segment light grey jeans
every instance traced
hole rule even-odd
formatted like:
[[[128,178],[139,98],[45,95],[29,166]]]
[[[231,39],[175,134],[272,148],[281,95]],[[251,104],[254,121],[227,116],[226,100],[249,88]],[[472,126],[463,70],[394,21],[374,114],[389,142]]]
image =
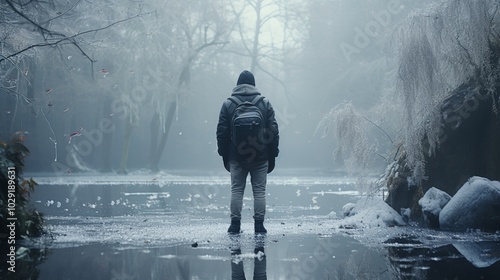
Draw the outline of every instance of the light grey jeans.
[[[268,161],[262,161],[253,163],[230,161],[231,185],[231,198],[230,207],[231,215],[230,213],[231,220],[241,220],[241,214],[243,202],[243,197],[246,184],[246,180],[249,173],[250,173],[254,202],[254,214],[253,218],[256,220],[264,220],[266,208],[266,189],[268,165]]]

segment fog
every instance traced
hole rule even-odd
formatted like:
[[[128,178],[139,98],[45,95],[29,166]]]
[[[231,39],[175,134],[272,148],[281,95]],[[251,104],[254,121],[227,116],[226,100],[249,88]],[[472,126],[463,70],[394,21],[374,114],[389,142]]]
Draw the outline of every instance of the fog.
[[[9,252],[0,257],[0,274],[17,279],[119,279],[168,278],[175,274],[185,279],[236,279],[253,276],[276,279],[494,279],[500,270],[498,247],[500,236],[498,202],[500,171],[500,114],[500,8],[499,0],[166,0],[0,0],[0,222],[0,242]],[[272,159],[252,166],[252,190],[243,183],[243,163],[229,175],[218,152],[216,132],[222,105],[232,93],[243,70],[252,71],[258,90],[272,103],[279,128],[279,153],[274,170]],[[274,152],[274,124],[269,120],[271,131],[267,152]]]
[[[134,170],[170,170],[223,171],[222,160],[217,154],[215,131],[222,102],[229,96],[241,71],[248,70],[254,73],[257,87],[274,105],[280,130],[280,154],[277,160],[277,169],[318,169],[328,171],[345,170],[346,166],[339,152],[335,136],[328,124],[328,112],[337,105],[350,102],[366,120],[368,134],[373,146],[365,165],[369,171],[380,172],[386,165],[392,139],[398,136],[398,117],[379,106],[385,94],[393,85],[387,82],[387,75],[391,70],[391,54],[386,50],[394,29],[419,4],[401,0],[346,1],[287,1],[265,0],[241,1],[53,1],[25,6],[22,11],[13,11],[6,0],[0,14],[9,24],[2,23],[1,76],[1,139],[7,139],[15,132],[25,134],[25,144],[32,153],[26,160],[27,171],[55,172],[61,174],[92,171],[123,172]],[[35,20],[29,22],[21,13]]]

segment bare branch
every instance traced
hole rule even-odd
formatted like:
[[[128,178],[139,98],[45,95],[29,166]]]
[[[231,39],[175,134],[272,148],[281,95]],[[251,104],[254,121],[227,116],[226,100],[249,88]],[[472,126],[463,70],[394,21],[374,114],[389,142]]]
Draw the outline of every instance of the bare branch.
[[[472,65],[477,69],[480,67],[474,62],[470,53],[468,49],[464,47],[460,40],[459,36],[457,36],[456,39],[458,45],[465,53],[468,59],[470,64]]]
[[[278,17],[276,16],[280,14],[281,13],[277,10],[274,10],[274,11],[270,13],[264,17],[260,19],[260,26],[263,27],[268,21],[272,19],[277,19]]]
[[[21,73],[23,72],[17,64],[18,63],[14,62],[11,58],[8,58],[4,56],[1,53],[0,56],[4,57],[4,59],[0,59],[0,63],[1,62],[4,60],[5,60],[9,61],[12,65],[13,66]],[[28,79],[23,75],[21,75],[23,78],[24,79],[27,81],[28,85],[31,85]]]
[[[243,34],[241,21],[240,20],[241,14],[243,13],[244,9],[243,7],[241,10],[242,11],[237,12],[234,6],[231,1],[231,7],[233,11],[233,13],[235,13],[236,18],[236,22],[238,26],[238,28],[237,28],[241,39],[241,43],[250,55],[251,51],[249,47],[246,43],[247,40],[245,38]]]
[[[58,13],[56,16],[41,23],[41,24],[45,24],[54,21],[56,19],[61,17],[68,13],[70,11],[74,9],[82,0],[78,0],[70,7],[63,12]]]
[[[288,94],[287,87],[283,81],[265,69],[258,63],[255,65],[262,71],[268,75],[280,84],[283,88],[285,92],[285,95],[288,96]]]
[[[68,42],[75,46],[86,58],[92,62],[95,62],[78,44],[74,39],[84,35],[90,33],[98,32],[104,30],[113,26],[133,19],[145,15],[150,14],[151,13],[140,14],[117,21],[110,24],[106,26],[77,33],[71,36],[58,39],[52,42],[47,42],[35,44],[31,45],[11,54],[7,56],[3,56],[3,58],[0,58],[0,63],[5,60],[18,55],[31,49],[42,47],[53,46],[57,45],[64,42]]]
[[[392,139],[385,130],[378,125],[374,122],[369,119],[365,116],[361,114],[360,115],[361,117],[367,121],[375,126],[385,134],[392,144],[394,144],[394,141]]]

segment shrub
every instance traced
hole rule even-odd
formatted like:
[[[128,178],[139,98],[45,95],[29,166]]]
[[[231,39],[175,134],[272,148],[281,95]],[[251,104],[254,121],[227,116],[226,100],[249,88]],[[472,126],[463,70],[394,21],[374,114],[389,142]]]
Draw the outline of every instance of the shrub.
[[[6,225],[9,217],[16,217],[16,239],[32,237],[41,237],[45,232],[43,215],[28,205],[30,193],[33,192],[37,184],[33,179],[23,179],[24,159],[30,152],[23,143],[25,137],[24,132],[16,132],[8,142],[0,142],[0,184],[1,188],[0,193],[0,223]],[[8,229],[3,226],[0,230],[0,236],[8,236]],[[14,191],[9,195],[9,188],[15,187]],[[16,205],[13,209],[9,209],[9,203]]]

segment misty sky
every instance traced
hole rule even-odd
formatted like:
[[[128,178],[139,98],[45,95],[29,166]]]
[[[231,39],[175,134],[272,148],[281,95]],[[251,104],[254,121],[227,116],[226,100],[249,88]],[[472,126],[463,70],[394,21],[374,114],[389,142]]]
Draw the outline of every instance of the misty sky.
[[[230,94],[240,72],[246,69],[254,72],[257,87],[272,103],[276,111],[281,134],[280,151],[276,166],[284,168],[318,168],[326,170],[344,169],[343,161],[333,155],[336,145],[332,132],[323,136],[323,128],[316,130],[323,117],[335,106],[347,101],[352,102],[364,116],[376,123],[385,122],[388,135],[396,135],[394,121],[380,113],[377,107],[387,87],[384,74],[388,69],[385,45],[393,27],[398,25],[416,5],[400,0],[354,1],[261,1],[149,1],[145,3],[114,1],[80,3],[74,6],[61,2],[40,12],[32,7],[26,7],[27,13],[41,22],[49,21],[52,29],[63,34],[80,34],[74,44],[62,43],[56,47],[41,47],[22,54],[15,69],[5,59],[1,64],[12,72],[3,76],[2,84],[19,75],[12,89],[29,100],[26,105],[19,96],[3,94],[1,108],[6,120],[2,125],[2,138],[17,131],[28,131],[26,142],[32,153],[28,160],[30,168],[37,171],[73,172],[94,170],[149,169],[155,154],[160,155],[157,168],[223,171],[221,161],[216,152],[215,129],[221,104]],[[39,33],[21,25],[16,29],[4,29],[3,33],[11,49],[4,51],[4,56],[22,47],[42,40]],[[370,129],[383,154],[390,147],[377,130]],[[161,143],[164,132],[168,132],[163,150],[151,148]],[[15,15],[5,13],[13,21],[24,21]],[[376,168],[382,164],[377,159],[369,164]]]

